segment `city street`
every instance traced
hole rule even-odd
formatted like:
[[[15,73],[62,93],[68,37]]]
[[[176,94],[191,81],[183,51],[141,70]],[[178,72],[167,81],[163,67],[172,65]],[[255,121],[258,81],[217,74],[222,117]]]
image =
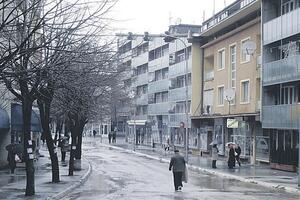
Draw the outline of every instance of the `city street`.
[[[83,155],[88,159],[92,166],[92,172],[89,178],[85,184],[75,190],[63,199],[72,199],[145,199],[143,200],[152,199],[174,199],[178,200],[183,199],[223,199],[227,198],[242,199],[263,199],[265,200],[270,199],[274,200],[278,199],[296,199],[299,197],[284,193],[281,193],[252,184],[248,184],[233,180],[224,179],[211,175],[189,171],[189,183],[185,184],[182,192],[175,192],[173,186],[172,173],[168,171],[168,164],[147,158],[125,151],[115,149],[102,144],[98,141],[93,140],[90,138],[84,138]]]

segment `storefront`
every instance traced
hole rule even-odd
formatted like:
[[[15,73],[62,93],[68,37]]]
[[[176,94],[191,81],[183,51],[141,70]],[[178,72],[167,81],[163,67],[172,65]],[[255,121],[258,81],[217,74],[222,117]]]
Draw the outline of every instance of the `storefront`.
[[[291,171],[295,172],[298,165],[298,161],[299,157],[298,158],[299,150],[299,131],[297,130],[287,130],[269,129],[265,129],[264,131],[270,134],[270,143],[271,147],[270,154],[270,162],[271,168],[283,170],[287,171]]]

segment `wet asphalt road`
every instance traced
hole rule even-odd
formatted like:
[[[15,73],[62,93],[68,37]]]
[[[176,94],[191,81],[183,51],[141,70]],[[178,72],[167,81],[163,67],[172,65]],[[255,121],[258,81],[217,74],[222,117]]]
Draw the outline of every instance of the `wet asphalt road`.
[[[98,145],[94,141],[84,142],[83,150],[83,154],[90,162],[92,166],[92,172],[86,183],[69,194],[63,200],[70,200],[76,199],[85,200],[96,200],[100,199],[111,200],[116,200],[120,199],[125,200],[195,200],[199,199],[204,200],[216,200],[233,199],[252,200],[256,199],[265,200],[280,200],[299,199],[299,196],[295,196],[285,193],[278,192],[252,184],[244,183],[234,180],[226,179],[206,174],[189,171],[189,183],[185,184],[182,192],[174,192],[172,173],[168,171],[168,164],[153,160],[130,153]]]

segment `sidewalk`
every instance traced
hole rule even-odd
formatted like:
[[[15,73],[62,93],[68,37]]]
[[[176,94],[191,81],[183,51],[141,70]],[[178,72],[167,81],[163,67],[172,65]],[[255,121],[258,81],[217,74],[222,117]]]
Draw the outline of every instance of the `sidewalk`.
[[[45,146],[40,149],[40,153],[46,157],[40,157],[38,161],[35,162],[35,195],[31,197],[25,197],[26,178],[25,163],[18,163],[17,167],[14,174],[9,174],[9,169],[0,170],[0,199],[31,199],[29,200],[38,199],[59,199],[65,194],[69,192],[86,180],[91,171],[91,167],[88,162],[82,162],[82,171],[74,171],[74,176],[68,176],[68,166],[63,166],[59,162],[60,174],[61,183],[52,183],[51,180],[52,180],[51,163],[48,151]],[[61,158],[59,153],[59,160]],[[68,158],[65,159],[68,160]]]
[[[228,169],[227,162],[223,160],[217,160],[217,169],[211,169],[211,157],[201,157],[198,155],[193,155],[189,154],[189,168],[191,169],[205,172],[226,178],[230,178],[239,180],[245,182],[254,183],[266,187],[280,190],[297,194],[300,194],[300,189],[298,186],[298,174],[294,173],[276,170],[270,169],[269,165],[265,164],[259,164],[255,166],[248,164],[242,163],[241,167],[237,166],[233,169]],[[154,149],[148,146],[140,145],[136,147],[136,152],[146,154],[155,157],[164,162],[169,162],[170,157],[173,155],[173,152],[166,152],[161,148],[158,147]],[[133,150],[133,145],[125,143],[124,138],[117,138],[117,144],[112,144],[115,146],[130,150]],[[102,142],[107,143],[107,141],[105,140]]]

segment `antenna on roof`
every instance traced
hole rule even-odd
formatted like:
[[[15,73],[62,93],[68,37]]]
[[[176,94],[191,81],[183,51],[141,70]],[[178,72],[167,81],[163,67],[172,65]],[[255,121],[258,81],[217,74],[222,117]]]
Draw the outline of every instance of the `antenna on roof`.
[[[203,21],[202,22],[206,21],[205,20],[205,10],[203,10],[203,17],[202,15]]]
[[[226,0],[224,0],[224,7],[226,7]]]

